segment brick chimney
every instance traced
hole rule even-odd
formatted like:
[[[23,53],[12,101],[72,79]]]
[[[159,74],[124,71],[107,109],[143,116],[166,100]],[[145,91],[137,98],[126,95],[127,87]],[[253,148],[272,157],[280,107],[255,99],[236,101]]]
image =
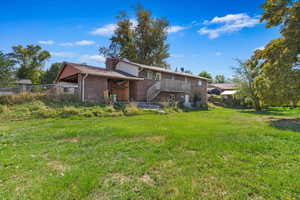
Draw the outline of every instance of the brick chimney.
[[[106,69],[115,70],[115,67],[119,61],[119,59],[110,57],[107,57],[105,62],[106,68]]]

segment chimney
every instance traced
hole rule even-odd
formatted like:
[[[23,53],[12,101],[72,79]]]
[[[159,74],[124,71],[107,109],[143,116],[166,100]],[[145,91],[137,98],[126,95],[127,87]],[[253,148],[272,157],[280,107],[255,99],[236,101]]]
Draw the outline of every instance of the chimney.
[[[115,67],[119,61],[119,59],[110,57],[107,57],[105,62],[106,68],[106,69],[115,70]]]

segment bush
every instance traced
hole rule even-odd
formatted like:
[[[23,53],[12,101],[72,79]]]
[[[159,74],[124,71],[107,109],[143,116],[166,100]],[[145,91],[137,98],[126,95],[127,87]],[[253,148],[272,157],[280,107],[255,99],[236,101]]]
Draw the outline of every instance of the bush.
[[[139,114],[140,112],[140,111],[136,105],[132,104],[129,104],[125,106],[123,110],[124,114],[128,116],[135,115]]]
[[[6,105],[0,105],[0,113],[6,113],[10,111],[9,107]]]
[[[49,108],[47,107],[43,107],[45,108],[41,108],[36,112],[36,116],[38,117],[47,118],[56,117],[58,114],[56,110],[54,109]]]
[[[60,115],[62,117],[68,117],[74,115],[80,115],[80,111],[79,109],[72,106],[66,106],[62,108]]]

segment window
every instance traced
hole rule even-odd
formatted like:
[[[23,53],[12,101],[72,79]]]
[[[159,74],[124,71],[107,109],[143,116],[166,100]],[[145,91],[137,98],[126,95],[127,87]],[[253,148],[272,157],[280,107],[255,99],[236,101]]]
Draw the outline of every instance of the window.
[[[200,80],[198,80],[198,86],[202,86],[202,81]]]
[[[156,73],[155,75],[155,79],[156,81],[160,81],[161,79],[161,73]]]
[[[147,79],[153,79],[153,72],[151,71],[147,71]]]

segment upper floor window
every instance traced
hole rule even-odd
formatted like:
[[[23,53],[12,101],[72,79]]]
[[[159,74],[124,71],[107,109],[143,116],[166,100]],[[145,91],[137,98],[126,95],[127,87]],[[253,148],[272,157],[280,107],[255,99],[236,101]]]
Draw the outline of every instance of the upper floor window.
[[[198,80],[198,86],[202,86],[202,81],[200,80]]]
[[[147,71],[147,79],[153,79],[154,74],[153,73],[152,71]]]
[[[161,73],[155,73],[155,79],[156,81],[160,81],[161,79]]]

